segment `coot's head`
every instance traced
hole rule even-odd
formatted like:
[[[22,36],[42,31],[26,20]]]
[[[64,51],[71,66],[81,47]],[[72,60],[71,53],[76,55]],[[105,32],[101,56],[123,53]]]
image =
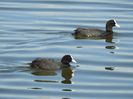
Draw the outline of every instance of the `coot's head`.
[[[119,23],[118,25],[116,21],[117,20],[112,19],[108,21],[107,20],[106,27],[106,31],[109,32],[113,32],[112,29],[114,27],[120,27]]]
[[[70,61],[71,62],[77,63],[76,62],[72,56],[70,55],[64,55],[61,60],[61,63],[64,65],[69,65]]]

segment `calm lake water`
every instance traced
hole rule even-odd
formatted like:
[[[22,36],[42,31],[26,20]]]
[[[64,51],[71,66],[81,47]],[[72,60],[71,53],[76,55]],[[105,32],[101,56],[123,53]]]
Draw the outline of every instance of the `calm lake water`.
[[[110,0],[112,1],[104,0],[0,0],[0,99],[133,99],[133,31],[133,0]],[[78,65],[78,67],[71,69],[66,69],[54,71],[35,70],[31,70],[28,65],[32,60],[38,57],[42,57],[59,59],[65,54],[70,54],[79,62],[76,64],[71,64],[74,66]],[[113,35],[113,39],[109,40],[80,39],[76,39],[71,35],[77,27],[84,27],[104,29],[105,27],[105,22],[110,19],[116,19],[118,24],[120,24],[121,28],[114,28],[115,34]],[[105,70],[105,67],[114,67],[114,70]]]

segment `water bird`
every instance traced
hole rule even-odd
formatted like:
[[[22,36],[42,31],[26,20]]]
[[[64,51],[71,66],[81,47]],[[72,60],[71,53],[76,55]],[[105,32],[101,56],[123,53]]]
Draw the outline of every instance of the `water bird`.
[[[30,67],[34,68],[38,68],[48,70],[54,70],[64,68],[70,67],[70,62],[72,62],[76,63],[75,59],[70,55],[64,55],[61,60],[60,62],[53,59],[42,58],[38,58],[34,60],[30,63]]]
[[[92,38],[104,38],[108,37],[108,36],[113,34],[113,27],[121,27],[119,26],[121,25],[117,24],[116,20],[112,19],[110,21],[109,19],[106,23],[106,30],[104,30],[106,31],[95,28],[80,28],[80,27],[76,29],[73,35],[74,35],[76,39]]]

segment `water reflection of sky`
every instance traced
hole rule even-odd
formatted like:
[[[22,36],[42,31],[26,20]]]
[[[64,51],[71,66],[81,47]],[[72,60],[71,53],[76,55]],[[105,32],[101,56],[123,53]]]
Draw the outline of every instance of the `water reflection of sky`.
[[[132,42],[132,21],[133,23],[132,8],[133,4],[132,0],[113,0],[109,1],[105,0],[60,0],[37,0],[0,0],[0,46],[0,81],[1,79],[0,88],[0,99],[7,99],[11,98],[18,99],[36,99],[40,98],[57,99],[86,99],[90,98],[99,99],[106,99],[110,97],[110,99],[132,99],[133,95],[132,93],[133,89],[132,84],[133,83],[132,76],[133,71],[132,70],[133,49]],[[64,54],[71,54],[76,59],[78,67],[73,69],[66,69],[54,71],[32,70],[28,68],[28,64],[35,58],[40,57],[60,59]],[[106,21],[113,18],[116,19],[119,24],[120,24],[121,28],[114,28],[115,34],[107,39],[102,39],[98,40],[94,39],[76,39],[71,35],[77,27],[98,28],[104,30]],[[110,68],[115,68],[111,71]]]

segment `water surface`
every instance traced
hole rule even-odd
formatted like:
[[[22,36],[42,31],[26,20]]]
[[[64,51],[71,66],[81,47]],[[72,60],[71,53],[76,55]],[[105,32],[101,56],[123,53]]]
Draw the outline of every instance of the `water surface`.
[[[113,0],[109,1],[105,0],[50,0],[0,0],[0,67],[0,98],[3,99],[47,99],[114,99],[132,99],[133,95],[133,51],[133,47],[132,43],[133,31],[132,25],[133,21],[133,0]],[[41,57],[50,58],[60,59],[64,54],[71,54],[79,62],[72,65],[79,65],[79,67],[71,69],[70,68],[61,70],[53,71],[31,70],[27,64],[37,57]],[[116,32],[111,40],[107,40],[103,39],[102,40],[84,39],[76,39],[71,35],[77,27],[81,27],[98,28],[104,30],[106,21],[113,18],[117,20],[117,21],[121,26],[121,28],[114,28],[115,33]],[[109,70],[105,70],[105,67],[114,67],[113,71]]]

